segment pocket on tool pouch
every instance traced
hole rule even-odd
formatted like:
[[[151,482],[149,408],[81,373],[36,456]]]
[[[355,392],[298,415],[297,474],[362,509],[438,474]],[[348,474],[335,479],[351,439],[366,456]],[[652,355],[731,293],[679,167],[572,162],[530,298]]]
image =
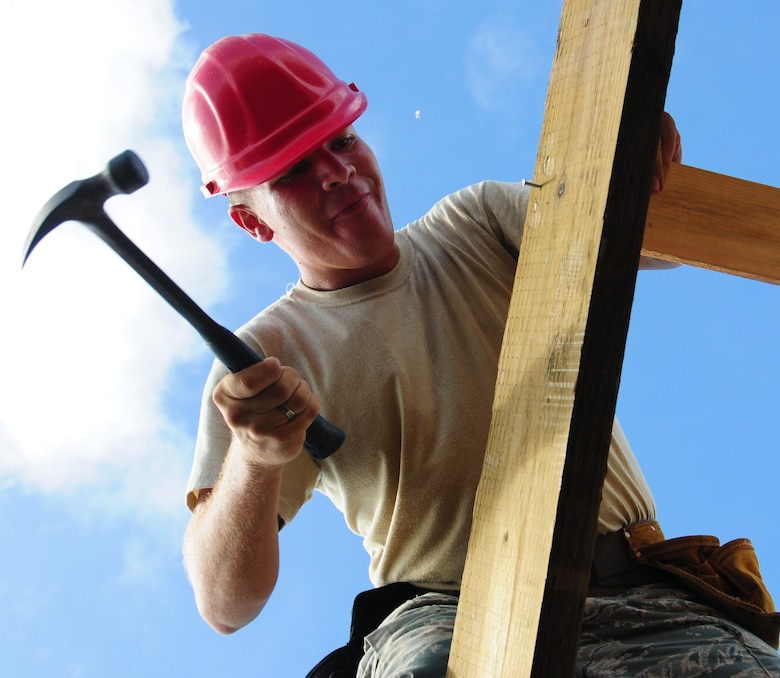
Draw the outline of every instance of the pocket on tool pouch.
[[[776,612],[773,600],[762,578],[756,553],[749,539],[736,539],[721,546],[719,540],[712,536],[692,536],[656,541],[645,531],[640,530],[634,531],[629,528],[626,533],[629,549],[636,562],[663,570],[672,575],[700,596],[704,601],[728,614],[736,621],[777,649],[780,636],[780,615]]]

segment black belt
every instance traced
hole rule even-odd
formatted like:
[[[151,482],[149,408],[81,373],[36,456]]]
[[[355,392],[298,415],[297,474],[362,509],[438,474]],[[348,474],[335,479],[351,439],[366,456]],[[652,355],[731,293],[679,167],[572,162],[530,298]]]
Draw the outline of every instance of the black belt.
[[[631,557],[623,530],[597,536],[595,543],[588,592],[588,596],[612,596],[619,595],[630,588],[641,585],[669,580],[670,576],[658,569],[637,564]]]
[[[398,582],[360,593],[354,600],[349,643],[326,656],[305,678],[353,678],[363,654],[363,641],[366,635],[375,630],[390,613],[405,602],[433,590],[402,582]],[[622,531],[598,536],[595,542],[588,596],[615,596],[635,586],[661,581],[667,577],[664,572],[636,564],[629,555],[628,546]],[[438,592],[458,596],[460,591],[448,590]]]
[[[358,664],[364,653],[363,644],[364,638],[378,627],[384,619],[403,603],[416,597],[434,590],[403,582],[398,582],[359,593],[353,604],[350,637],[346,645],[332,652],[322,660],[307,674],[306,678],[351,678],[355,676]],[[434,591],[458,597],[460,591],[452,590]]]

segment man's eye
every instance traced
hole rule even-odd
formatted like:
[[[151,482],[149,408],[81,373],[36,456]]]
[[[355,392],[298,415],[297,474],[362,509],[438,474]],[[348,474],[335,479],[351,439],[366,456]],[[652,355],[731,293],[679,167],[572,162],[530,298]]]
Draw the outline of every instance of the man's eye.
[[[353,144],[355,140],[354,135],[347,135],[338,139],[337,139],[334,145],[336,150],[342,150],[347,148]]]
[[[302,174],[305,169],[305,163],[302,161],[293,166],[286,172],[278,177],[275,183],[283,183],[288,182],[292,180],[301,174]]]

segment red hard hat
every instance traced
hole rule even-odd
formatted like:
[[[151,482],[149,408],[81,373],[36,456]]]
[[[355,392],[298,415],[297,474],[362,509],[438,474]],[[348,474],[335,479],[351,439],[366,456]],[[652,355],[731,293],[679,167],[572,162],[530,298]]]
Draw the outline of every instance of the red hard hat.
[[[311,52],[292,42],[261,33],[222,38],[204,51],[188,77],[183,104],[183,126],[186,142],[201,171],[204,184],[202,190],[207,197],[255,186],[281,174],[360,116],[367,107],[366,96],[353,85],[339,80],[325,64]]]

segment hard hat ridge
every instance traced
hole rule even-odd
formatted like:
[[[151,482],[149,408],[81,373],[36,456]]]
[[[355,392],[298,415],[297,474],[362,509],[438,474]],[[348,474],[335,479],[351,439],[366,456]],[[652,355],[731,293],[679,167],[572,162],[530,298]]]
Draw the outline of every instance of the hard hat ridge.
[[[186,84],[183,108],[183,129],[188,146],[202,173],[204,194],[208,196],[251,187],[279,175],[359,117],[367,106],[366,96],[354,86],[338,79],[320,59],[301,46],[286,40],[262,34],[225,37],[205,50],[192,70]]]

